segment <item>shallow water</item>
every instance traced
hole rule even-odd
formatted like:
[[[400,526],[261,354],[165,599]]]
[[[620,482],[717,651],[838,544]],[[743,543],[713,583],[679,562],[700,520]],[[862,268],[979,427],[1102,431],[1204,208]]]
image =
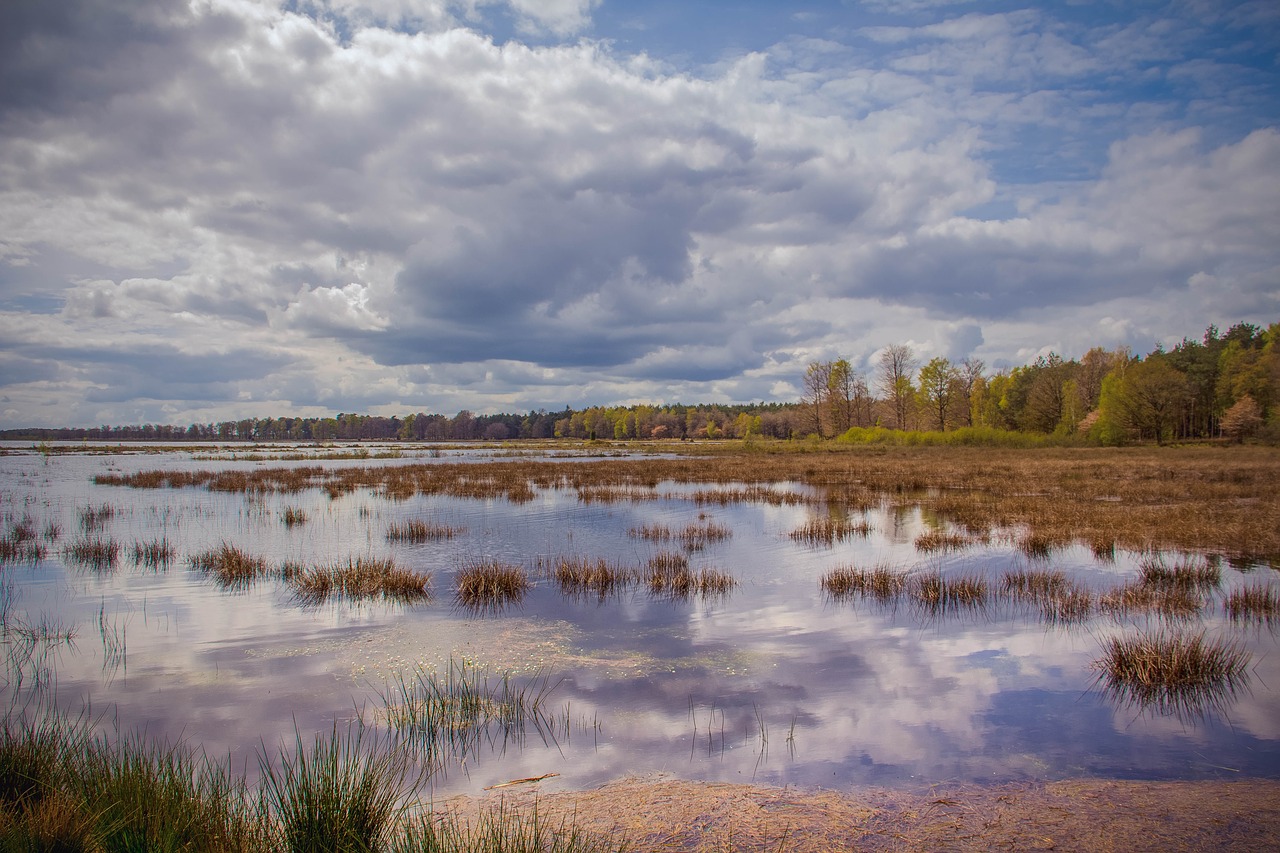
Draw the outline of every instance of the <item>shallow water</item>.
[[[1087,777],[1186,779],[1280,775],[1280,657],[1274,630],[1227,621],[1221,600],[1235,586],[1278,581],[1273,570],[1224,567],[1222,584],[1191,628],[1231,639],[1251,652],[1247,688],[1196,715],[1164,716],[1111,699],[1092,686],[1102,639],[1162,625],[1157,616],[1093,617],[1082,625],[1046,626],[1034,607],[1001,600],[981,609],[932,616],[910,602],[832,601],[819,584],[825,571],[848,565],[983,575],[996,586],[1006,570],[1059,569],[1097,591],[1135,577],[1143,555],[1123,553],[1101,562],[1085,547],[1068,548],[1037,561],[1017,550],[1015,531],[996,531],[990,543],[940,555],[919,553],[913,543],[931,522],[918,508],[879,507],[852,515],[872,530],[829,547],[802,545],[789,535],[824,506],[697,505],[688,486],[662,482],[654,500],[583,503],[572,490],[538,490],[528,503],[421,495],[397,502],[362,490],[333,499],[321,491],[248,497],[189,488],[152,490],[94,485],[94,475],[156,469],[396,464],[493,458],[492,452],[452,447],[430,454],[318,461],[288,449],[253,456],[189,452],[41,455],[13,446],[0,460],[3,530],[28,517],[39,532],[52,522],[62,528],[44,558],[1,566],[7,625],[52,625],[76,630],[72,643],[49,642],[15,661],[16,634],[7,633],[6,701],[20,709],[40,700],[152,738],[196,744],[253,772],[260,752],[358,718],[375,724],[390,683],[419,666],[441,671],[453,660],[552,682],[550,727],[488,744],[436,775],[435,796],[474,791],[504,781],[556,772],[547,787],[581,788],[652,770],[693,779],[832,786]],[[262,580],[242,592],[225,592],[189,565],[189,558],[227,542],[275,563],[325,564],[370,555],[433,574],[434,601],[415,605],[341,602],[305,608],[279,580]],[[566,595],[535,567],[559,556],[581,556],[638,566],[674,543],[653,543],[628,532],[654,522],[676,529],[707,521],[728,526],[733,536],[688,555],[691,567],[725,569],[739,582],[728,595],[671,599],[637,585],[608,598]],[[525,565],[535,576],[534,589],[516,607],[476,615],[456,607],[451,596],[454,573],[480,558]],[[82,510],[109,505],[114,510],[100,532],[123,545],[118,566],[96,571],[64,558],[63,548],[80,537]],[[463,529],[454,539],[415,545],[387,542],[388,525],[415,517]],[[163,571],[133,563],[131,545],[161,537],[174,544],[177,558]],[[286,507],[303,509],[309,520],[290,529],[279,518]],[[777,489],[807,495],[805,486],[779,483]]]

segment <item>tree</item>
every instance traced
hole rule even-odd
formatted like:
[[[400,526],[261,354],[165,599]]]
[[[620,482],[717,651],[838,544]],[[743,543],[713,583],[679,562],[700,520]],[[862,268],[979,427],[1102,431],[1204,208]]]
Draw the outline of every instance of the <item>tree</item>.
[[[1137,432],[1140,436],[1152,435],[1158,444],[1162,444],[1173,426],[1178,422],[1188,397],[1188,385],[1185,375],[1170,365],[1162,355],[1152,354],[1145,359],[1130,366],[1125,370],[1115,397],[1116,410],[1113,414],[1120,423]]]
[[[894,344],[885,348],[879,358],[879,373],[878,380],[885,397],[891,401],[895,428],[903,429],[907,427],[909,409],[914,391],[910,380],[915,371],[917,360],[910,345]]]
[[[1246,438],[1256,433],[1263,423],[1262,409],[1252,397],[1245,394],[1223,414],[1220,423],[1221,429],[1224,435],[1238,442],[1242,442]]]
[[[807,368],[804,379],[804,390],[802,403],[809,412],[812,431],[820,436],[824,436],[824,409],[830,393],[832,366],[832,362],[811,362]]]
[[[947,358],[939,356],[932,359],[920,370],[919,379],[920,393],[932,424],[938,430],[945,431],[950,411],[960,391],[961,373]]]
[[[853,424],[853,405],[855,394],[855,374],[849,362],[842,358],[831,363],[828,378],[828,395],[830,399],[828,407],[833,423],[835,434],[844,434]]]

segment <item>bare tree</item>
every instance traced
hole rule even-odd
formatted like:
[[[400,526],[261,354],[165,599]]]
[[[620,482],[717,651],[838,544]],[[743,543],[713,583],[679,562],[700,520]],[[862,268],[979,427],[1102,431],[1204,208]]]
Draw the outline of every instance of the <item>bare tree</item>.
[[[892,402],[896,428],[901,429],[906,428],[908,411],[912,400],[913,391],[912,380],[918,362],[911,347],[904,344],[895,344],[887,347],[881,354],[879,360],[879,383],[884,396]]]
[[[832,362],[812,362],[807,368],[804,379],[804,392],[802,401],[810,415],[813,432],[824,437],[824,410],[830,394],[832,367]]]

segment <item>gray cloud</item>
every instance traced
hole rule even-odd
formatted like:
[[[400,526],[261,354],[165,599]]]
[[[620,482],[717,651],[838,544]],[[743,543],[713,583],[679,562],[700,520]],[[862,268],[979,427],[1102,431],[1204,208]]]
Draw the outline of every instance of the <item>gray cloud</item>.
[[[727,59],[695,75],[571,35],[589,31],[593,0],[550,3],[412,0],[221,3],[49,4],[21,1],[0,6],[0,319],[13,369],[1,383],[16,408],[42,406],[71,422],[102,415],[83,400],[221,415],[343,401],[453,410],[555,406],[592,392],[600,403],[680,394],[685,399],[786,395],[811,358],[866,354],[899,339],[928,351],[1016,363],[1037,331],[1046,342],[1063,340],[1058,323],[1096,324],[1103,304],[1201,328],[1211,322],[1268,321],[1280,257],[1268,225],[1280,219],[1280,139],[1274,70],[1199,45],[1205,27],[1241,40],[1241,57],[1265,54],[1266,21],[1161,21],[1146,13],[1086,27],[1037,12],[965,14],[923,4],[894,27],[779,41],[771,51]],[[208,335],[226,356],[205,360],[171,344]],[[503,15],[528,39],[494,42],[482,28]],[[1141,91],[1121,82],[1138,68],[1161,80]]]

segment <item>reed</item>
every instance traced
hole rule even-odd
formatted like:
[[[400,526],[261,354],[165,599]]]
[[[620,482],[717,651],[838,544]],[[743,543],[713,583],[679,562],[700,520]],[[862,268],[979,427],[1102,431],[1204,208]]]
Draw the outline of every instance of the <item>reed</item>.
[[[1185,586],[1156,586],[1137,582],[1129,583],[1100,595],[1097,601],[1098,609],[1113,615],[1122,615],[1138,612],[1152,612],[1170,620],[1188,620],[1200,614],[1205,603],[1195,589]]]
[[[1270,626],[1280,621],[1280,593],[1272,586],[1265,584],[1255,584],[1234,590],[1227,596],[1224,604],[1225,609],[1231,621],[1239,623],[1258,623]]]
[[[197,554],[190,558],[191,567],[213,578],[222,589],[239,591],[249,588],[256,580],[269,574],[269,567],[265,558],[254,556],[239,548],[228,543],[224,543],[217,548]]]
[[[405,809],[409,764],[406,755],[374,740],[366,743],[365,729],[358,725],[343,734],[335,726],[328,735],[318,733],[309,745],[297,733],[292,754],[281,747],[279,762],[270,762],[260,755],[264,800],[275,817],[273,839],[276,849],[302,853],[313,851],[374,851],[384,849]]]
[[[68,545],[63,552],[68,561],[98,572],[114,571],[120,558],[121,546],[115,540],[98,535],[92,537],[85,535]]]
[[[1139,567],[1141,584],[1154,588],[1175,588],[1202,591],[1216,589],[1221,581],[1221,570],[1219,565],[1204,558],[1190,557],[1179,560],[1170,565],[1159,556],[1142,560]]]
[[[864,537],[868,536],[872,529],[869,523],[864,520],[857,522],[827,516],[811,519],[795,530],[791,531],[789,535],[792,540],[813,546],[832,546],[835,542],[859,536]]]
[[[727,541],[732,535],[732,530],[727,526],[713,522],[707,522],[702,524],[692,523],[680,530],[676,537],[687,552],[701,550],[711,544]]]
[[[667,525],[656,523],[651,523],[628,529],[628,535],[634,538],[638,538],[650,541],[663,542],[672,540],[674,536],[673,531]]]
[[[1125,703],[1156,714],[1197,717],[1214,708],[1220,709],[1248,684],[1247,671],[1251,656],[1242,646],[1219,639],[1207,640],[1203,631],[1195,633],[1158,631],[1125,637],[1111,637],[1103,642],[1102,655],[1090,665],[1098,674],[1099,682],[1108,695]]]
[[[421,519],[414,519],[403,522],[394,523],[389,526],[386,537],[389,541],[418,544],[431,541],[441,541],[453,539],[463,532],[463,528],[454,527],[432,523]]]
[[[948,576],[936,571],[913,576],[909,582],[907,592],[915,604],[928,615],[935,617],[958,611],[981,609],[989,603],[990,593],[989,585],[985,579],[975,575]]]
[[[962,533],[937,529],[922,532],[914,541],[915,550],[925,553],[941,552],[961,550],[969,546],[973,541],[970,536]]]
[[[532,587],[532,583],[526,570],[522,567],[493,560],[483,560],[462,568],[457,574],[455,581],[456,590],[455,599],[458,605],[465,609],[478,612],[483,611],[495,612],[520,603]]]
[[[632,570],[601,558],[594,560],[584,557],[562,557],[557,560],[551,571],[552,578],[559,586],[562,592],[571,595],[580,595],[590,592],[595,593],[601,600],[624,589],[636,580],[636,573]]]
[[[552,740],[563,730],[546,704],[557,686],[540,673],[520,681],[506,671],[492,676],[465,660],[451,660],[442,675],[419,666],[410,677],[398,672],[382,694],[385,715],[389,728],[428,761],[429,767],[440,771],[449,761],[463,763],[474,758],[485,745],[500,751],[513,741],[518,743],[530,730]]]
[[[137,565],[154,570],[160,570],[168,568],[176,556],[176,548],[165,536],[159,539],[143,542],[137,541],[133,544],[132,551],[133,560]]]
[[[881,603],[886,603],[896,600],[907,588],[907,577],[886,566],[877,566],[870,569],[861,569],[854,567],[843,567],[834,569],[826,573],[820,581],[820,586],[829,597],[836,602],[860,596],[872,598]]]
[[[103,529],[114,516],[116,510],[109,504],[105,504],[99,507],[87,507],[80,510],[79,515],[80,526],[83,533],[88,534]]]
[[[1038,603],[1066,591],[1070,585],[1066,575],[1062,571],[1031,569],[1006,572],[1002,579],[1002,587],[1004,592],[1016,599],[1028,600]]]
[[[310,605],[318,605],[334,597],[353,601],[380,599],[402,603],[430,601],[430,573],[419,573],[398,565],[391,559],[361,558],[349,558],[346,562],[293,570],[286,579],[299,600]]]
[[[308,521],[308,517],[305,511],[300,508],[290,506],[281,511],[280,515],[281,521],[285,527],[291,529],[294,527],[303,525]]]

